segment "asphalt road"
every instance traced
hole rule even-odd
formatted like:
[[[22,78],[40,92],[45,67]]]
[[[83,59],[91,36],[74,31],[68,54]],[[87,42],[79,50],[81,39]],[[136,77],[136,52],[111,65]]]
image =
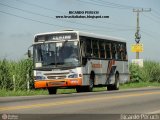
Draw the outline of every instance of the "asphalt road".
[[[4,118],[6,114],[7,115],[11,115],[6,117],[18,117],[18,119],[48,119],[52,118],[57,119],[55,118],[59,119],[59,117],[64,120],[69,119],[76,119],[76,120],[80,119],[84,120],[83,116],[84,117],[88,119],[93,119],[102,118],[106,120],[107,119],[123,119],[128,117],[124,114],[130,115],[128,114],[143,114],[141,115],[148,114],[155,114],[159,115],[159,116],[148,116],[150,117],[154,117],[157,119],[156,120],[160,119],[160,93],[160,88],[156,88],[148,87],[150,88],[131,89],[127,90],[111,91],[96,92],[86,93],[61,94],[55,95],[30,96],[24,97],[0,97],[0,113]]]

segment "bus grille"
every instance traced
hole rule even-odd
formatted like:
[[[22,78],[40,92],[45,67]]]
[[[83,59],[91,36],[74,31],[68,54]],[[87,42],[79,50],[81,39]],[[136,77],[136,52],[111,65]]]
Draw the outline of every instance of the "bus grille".
[[[46,73],[43,75],[47,76],[48,79],[62,79],[66,78],[66,75],[70,73],[68,72],[64,72],[66,73]]]

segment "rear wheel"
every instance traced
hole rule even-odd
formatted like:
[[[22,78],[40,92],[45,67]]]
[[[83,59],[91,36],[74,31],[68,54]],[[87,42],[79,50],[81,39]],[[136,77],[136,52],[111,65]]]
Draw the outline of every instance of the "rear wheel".
[[[57,92],[57,88],[49,87],[48,89],[48,93],[51,95],[52,94],[56,94]]]
[[[117,73],[115,76],[115,83],[113,84],[107,85],[107,89],[108,91],[113,90],[119,90],[119,75]]]
[[[115,76],[115,84],[112,86],[114,86],[114,90],[119,90],[119,86],[120,82],[119,81],[119,75],[117,73]]]

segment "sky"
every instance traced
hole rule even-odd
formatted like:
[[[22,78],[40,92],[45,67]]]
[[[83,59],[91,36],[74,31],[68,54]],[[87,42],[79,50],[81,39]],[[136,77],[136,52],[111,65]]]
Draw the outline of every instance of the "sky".
[[[140,54],[140,58],[146,60],[151,60],[160,61],[160,47],[159,43],[160,37],[160,0],[33,0],[0,0],[0,59],[4,59],[19,60],[27,57],[24,55],[27,51],[29,46],[33,43],[34,35],[38,33],[51,32],[67,29],[71,29],[83,31],[98,34],[107,35],[115,37],[119,37],[125,39],[127,43],[128,52],[128,56],[129,60],[135,59],[136,55],[131,52],[131,45],[135,43],[136,21],[137,17],[135,12],[133,12],[133,8],[140,9],[142,8],[145,9],[151,8],[151,12],[140,12],[140,29],[141,39],[140,43],[142,43],[144,47],[144,51]],[[96,16],[98,15],[105,16],[109,16],[109,18],[61,18],[56,18],[56,16],[61,16],[78,15],[76,14],[69,14],[69,11],[98,11],[98,14],[87,14]],[[77,14],[80,15],[88,15],[86,14]]]

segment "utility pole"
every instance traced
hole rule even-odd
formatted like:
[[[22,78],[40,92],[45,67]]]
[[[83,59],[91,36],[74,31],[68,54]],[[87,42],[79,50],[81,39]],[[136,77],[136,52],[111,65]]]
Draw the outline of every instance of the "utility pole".
[[[142,9],[132,9],[134,10],[132,11],[137,13],[137,28],[136,26],[137,29],[135,35],[135,39],[137,46],[139,44],[141,36],[140,32],[139,19],[139,13],[142,12],[150,12],[151,10],[151,8],[147,9],[146,9],[140,8]],[[139,59],[139,52],[136,52],[136,59]]]

